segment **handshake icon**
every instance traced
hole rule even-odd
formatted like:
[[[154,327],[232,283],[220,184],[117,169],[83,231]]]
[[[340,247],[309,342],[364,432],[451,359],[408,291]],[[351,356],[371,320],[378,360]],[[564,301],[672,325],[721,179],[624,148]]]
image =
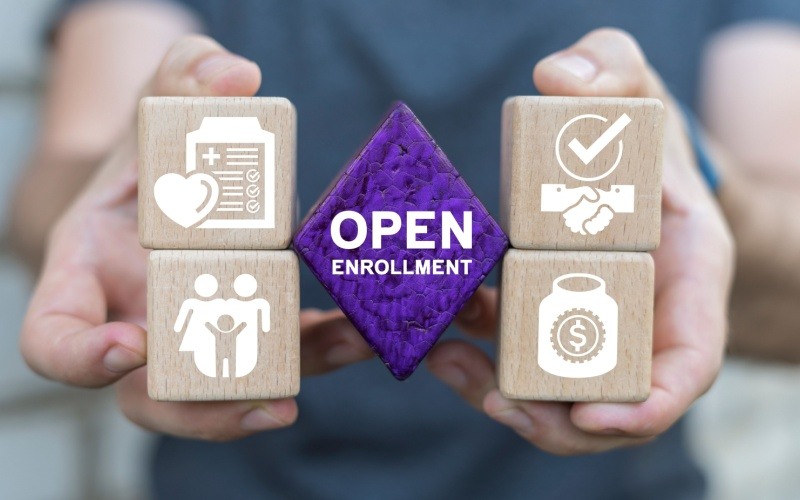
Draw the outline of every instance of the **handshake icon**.
[[[574,233],[579,233],[583,235],[596,235],[605,229],[613,218],[615,213],[634,213],[634,185],[612,185],[608,191],[587,186],[568,188],[563,184],[543,184],[541,195],[541,212],[557,212],[562,213],[566,226]]]

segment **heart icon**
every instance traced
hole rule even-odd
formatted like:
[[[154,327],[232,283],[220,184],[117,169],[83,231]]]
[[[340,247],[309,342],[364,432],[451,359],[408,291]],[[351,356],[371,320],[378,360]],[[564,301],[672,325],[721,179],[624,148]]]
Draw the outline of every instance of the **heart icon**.
[[[195,173],[187,178],[175,173],[167,173],[156,180],[154,187],[154,195],[157,204],[164,214],[178,224],[186,228],[194,225],[206,217],[214,208],[218,199],[219,191],[218,185],[215,179],[209,175],[201,173]]]

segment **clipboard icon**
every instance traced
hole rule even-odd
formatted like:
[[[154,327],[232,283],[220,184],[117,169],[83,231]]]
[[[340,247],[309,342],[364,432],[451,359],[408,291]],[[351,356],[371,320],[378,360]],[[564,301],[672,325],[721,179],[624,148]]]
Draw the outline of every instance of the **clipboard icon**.
[[[186,134],[185,167],[185,176],[174,173],[165,174],[155,182],[154,191],[156,202],[164,214],[175,222],[185,227],[214,228],[275,228],[275,134],[262,129],[257,117],[204,117],[199,128]]]

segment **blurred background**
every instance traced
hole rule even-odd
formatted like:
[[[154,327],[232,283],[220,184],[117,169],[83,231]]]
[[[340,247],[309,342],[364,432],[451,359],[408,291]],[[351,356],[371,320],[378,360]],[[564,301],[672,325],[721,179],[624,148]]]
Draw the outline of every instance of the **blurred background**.
[[[147,498],[147,463],[153,438],[126,421],[116,409],[112,390],[79,390],[44,381],[28,370],[18,353],[18,333],[31,284],[30,278],[9,254],[6,242],[0,239],[0,313],[4,326],[0,339],[0,499],[126,499]],[[800,378],[800,369],[729,360],[716,385],[695,407],[690,416],[693,451],[709,477],[712,499],[800,499]],[[37,112],[47,53],[43,41],[43,30],[52,16],[55,0],[0,0],[0,31],[4,43],[0,44],[0,218],[6,220],[9,193],[20,168],[24,165],[37,124]]]
[[[151,440],[148,435],[131,424],[116,410],[113,390],[90,391],[74,389],[41,379],[27,368],[19,353],[18,334],[32,282],[22,267],[11,256],[5,240],[0,245],[0,314],[4,325],[0,339],[0,499],[133,499],[146,497],[146,467]],[[0,194],[0,218],[6,221],[8,200],[17,174],[25,162],[37,124],[37,113],[46,55],[43,33],[57,3],[52,0],[32,0],[28,1],[0,0],[0,31],[3,41],[0,45]]]

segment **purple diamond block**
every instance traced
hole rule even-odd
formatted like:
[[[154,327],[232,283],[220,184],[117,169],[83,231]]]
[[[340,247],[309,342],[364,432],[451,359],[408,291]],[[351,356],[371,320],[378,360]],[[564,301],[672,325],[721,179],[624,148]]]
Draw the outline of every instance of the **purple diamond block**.
[[[409,377],[504,253],[509,240],[410,109],[404,103],[397,103],[357,157],[351,161],[317,206],[312,210],[293,240],[294,248],[396,378],[402,380]]]

